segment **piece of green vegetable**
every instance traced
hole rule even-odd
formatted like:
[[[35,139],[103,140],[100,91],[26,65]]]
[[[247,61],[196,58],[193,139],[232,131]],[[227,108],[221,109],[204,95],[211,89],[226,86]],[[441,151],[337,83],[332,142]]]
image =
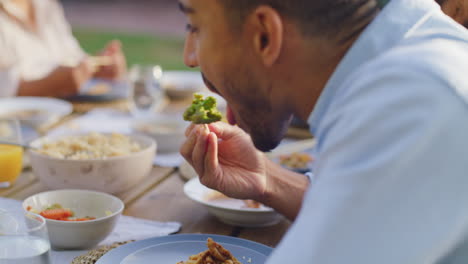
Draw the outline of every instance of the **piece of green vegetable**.
[[[185,121],[190,121],[196,124],[207,124],[218,121],[222,120],[222,114],[216,109],[217,103],[215,97],[209,96],[204,99],[202,95],[196,93],[192,102],[192,105],[187,108],[183,116]]]

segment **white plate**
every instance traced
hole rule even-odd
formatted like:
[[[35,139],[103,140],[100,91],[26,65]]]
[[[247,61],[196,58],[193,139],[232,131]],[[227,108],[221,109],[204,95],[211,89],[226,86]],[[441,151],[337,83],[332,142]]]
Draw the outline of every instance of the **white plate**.
[[[247,208],[242,200],[227,198],[229,199],[216,199],[212,200],[208,199],[213,190],[202,185],[197,177],[190,180],[184,186],[184,193],[191,199],[206,206],[209,212],[216,216],[221,221],[227,224],[245,227],[260,227],[273,225],[279,222],[282,218],[282,216],[270,208],[262,205],[258,208]]]
[[[13,97],[11,98],[6,98],[0,99],[0,116],[8,117],[9,114],[17,113],[20,111],[39,111],[35,114],[30,114],[32,115],[17,118],[33,127],[44,126],[55,122],[67,115],[72,114],[73,107],[71,103],[59,99],[39,97]]]

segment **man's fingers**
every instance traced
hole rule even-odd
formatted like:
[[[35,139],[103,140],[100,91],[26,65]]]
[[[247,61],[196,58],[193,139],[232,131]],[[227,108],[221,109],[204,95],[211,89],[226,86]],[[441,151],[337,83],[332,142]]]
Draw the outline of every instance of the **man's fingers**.
[[[204,175],[205,170],[204,167],[204,161],[206,153],[207,140],[208,132],[201,127],[198,127],[197,130],[197,141],[194,147],[192,154],[192,160],[194,169],[195,169],[200,176]]]
[[[185,132],[185,136],[188,137],[192,131],[196,126],[195,124],[191,123],[190,126],[188,126]]]
[[[210,131],[216,134],[218,138],[225,140],[227,140],[234,136],[238,136],[239,134],[243,132],[240,128],[228,124],[223,122],[217,122],[208,125]]]
[[[196,131],[197,130],[192,130],[188,136],[186,142],[181,146],[180,151],[181,155],[191,164],[192,164],[192,153],[196,143],[197,138]]]
[[[207,137],[207,148],[204,162],[204,166],[205,172],[209,172],[213,173],[217,171],[218,165],[218,139],[215,133],[211,132],[210,132]]]

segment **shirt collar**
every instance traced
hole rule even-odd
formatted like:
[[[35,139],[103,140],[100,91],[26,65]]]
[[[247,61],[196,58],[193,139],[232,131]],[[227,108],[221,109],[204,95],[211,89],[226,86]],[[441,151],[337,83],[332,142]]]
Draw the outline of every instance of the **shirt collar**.
[[[391,0],[369,26],[362,33],[338,65],[322,92],[311,114],[308,119],[308,123],[313,134],[316,134],[320,122],[328,108],[333,98],[336,91],[350,74],[360,66],[376,57],[397,44],[401,40],[425,17],[429,15],[436,10],[440,10],[440,7],[432,0]]]

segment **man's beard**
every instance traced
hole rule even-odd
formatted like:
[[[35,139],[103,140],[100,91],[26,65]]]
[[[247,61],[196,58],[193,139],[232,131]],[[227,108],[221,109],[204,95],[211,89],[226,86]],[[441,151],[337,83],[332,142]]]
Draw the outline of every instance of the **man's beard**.
[[[285,117],[281,117],[272,120],[271,116],[266,115],[272,115],[272,113],[267,111],[258,109],[254,110],[250,109],[250,111],[241,112],[240,116],[250,116],[256,118],[251,118],[242,122],[241,128],[245,125],[245,131],[250,135],[252,140],[254,144],[257,149],[264,152],[268,152],[272,150],[277,147],[283,138],[286,133],[287,129],[289,125],[289,120]]]
[[[273,115],[273,108],[269,103],[261,98],[255,98],[251,96],[246,97],[239,94],[235,93],[235,100],[241,101],[244,105],[243,109],[239,110],[240,123],[238,123],[239,127],[241,128],[250,135],[255,147],[259,150],[267,153],[277,147],[285,135],[291,119],[290,117],[284,116],[278,118],[272,121],[271,115]],[[212,91],[216,93],[219,91],[213,83],[202,73],[202,77],[207,87]],[[234,87],[232,83],[226,83],[224,88],[234,92]],[[251,91],[257,86],[250,84]],[[246,74],[245,79],[250,74]]]

